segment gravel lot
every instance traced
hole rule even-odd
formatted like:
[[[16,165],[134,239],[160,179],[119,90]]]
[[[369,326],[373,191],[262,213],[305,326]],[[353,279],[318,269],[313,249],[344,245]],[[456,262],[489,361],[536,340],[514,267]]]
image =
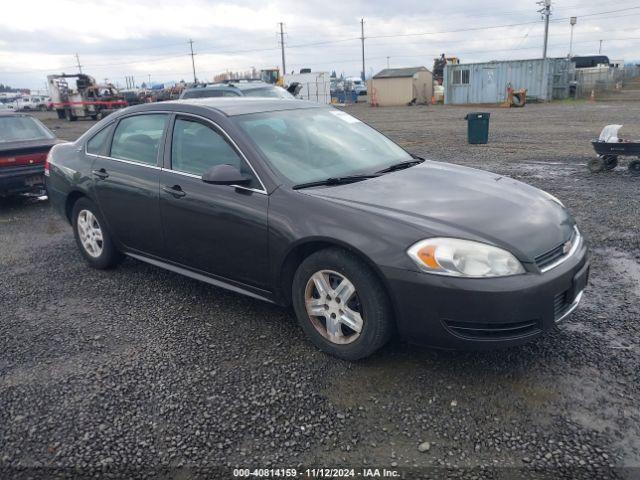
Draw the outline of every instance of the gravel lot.
[[[592,248],[592,279],[582,304],[563,330],[522,348],[482,353],[447,352],[421,349],[396,341],[372,358],[353,365],[316,352],[297,327],[292,312],[175,275],[130,259],[111,272],[89,270],[76,249],[70,227],[43,202],[31,198],[0,201],[0,477],[106,474],[163,478],[232,478],[228,467],[288,467],[371,466],[396,468],[407,478],[458,476],[481,478],[640,478],[640,236],[640,179],[631,177],[625,168],[594,176],[586,171],[585,162],[594,155],[589,142],[606,123],[629,123],[622,133],[640,138],[637,103],[584,103],[529,105],[524,109],[492,109],[490,145],[467,146],[465,114],[474,109],[449,107],[371,108],[360,104],[347,109],[417,154],[512,176],[542,188],[562,199],[577,219]],[[64,139],[74,139],[94,122],[64,123],[50,114],[38,114]]]

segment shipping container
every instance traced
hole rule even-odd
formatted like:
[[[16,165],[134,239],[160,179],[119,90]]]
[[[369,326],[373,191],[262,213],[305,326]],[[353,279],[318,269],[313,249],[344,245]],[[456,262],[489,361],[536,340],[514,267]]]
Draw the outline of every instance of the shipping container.
[[[512,60],[470,64],[446,65],[444,74],[445,104],[455,105],[474,104],[496,104],[504,102],[507,98],[507,90],[510,86],[513,90],[527,89],[527,98],[545,101],[568,98],[575,69],[574,64],[566,58],[547,58],[549,59]]]

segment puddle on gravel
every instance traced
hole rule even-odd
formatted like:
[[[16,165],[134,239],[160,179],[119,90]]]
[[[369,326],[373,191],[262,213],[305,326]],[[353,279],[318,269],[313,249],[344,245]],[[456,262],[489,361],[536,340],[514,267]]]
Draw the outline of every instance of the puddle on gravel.
[[[630,291],[640,297],[640,262],[626,253],[612,248],[595,249],[595,251],[608,259],[609,266],[618,274],[635,286]]]
[[[542,179],[546,179],[554,177],[566,177],[574,175],[577,169],[580,168],[584,164],[553,162],[533,162],[523,162],[513,166],[514,169],[524,175]]]

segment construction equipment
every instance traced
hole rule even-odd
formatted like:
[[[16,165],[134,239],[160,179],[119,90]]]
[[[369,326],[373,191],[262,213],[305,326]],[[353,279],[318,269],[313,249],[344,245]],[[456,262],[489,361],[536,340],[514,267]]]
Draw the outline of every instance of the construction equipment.
[[[448,64],[456,65],[460,63],[460,59],[457,57],[446,57],[444,53],[438,58],[434,59],[434,62],[432,72],[433,76],[434,84],[439,85],[443,85],[444,71],[444,67]]]
[[[260,79],[266,83],[272,84],[283,87],[284,85],[284,76],[280,74],[279,68],[273,68],[271,69],[262,69],[260,72]]]
[[[500,106],[504,108],[519,107],[524,107],[526,103],[526,99],[527,89],[514,90],[510,84],[507,87],[507,97],[505,101]]]
[[[57,112],[58,118],[70,121],[88,117],[95,120],[104,117],[116,109],[126,107],[127,103],[110,82],[102,85],[97,84],[94,78],[85,74],[67,74],[48,75],[47,80],[53,107]]]

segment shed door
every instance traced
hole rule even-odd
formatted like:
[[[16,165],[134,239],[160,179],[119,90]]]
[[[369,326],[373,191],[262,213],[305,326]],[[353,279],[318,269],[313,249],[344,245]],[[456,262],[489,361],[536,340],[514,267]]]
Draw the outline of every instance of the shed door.
[[[498,97],[498,93],[496,79],[496,68],[483,68],[482,75],[482,92],[481,99],[482,103],[496,103],[499,101]]]

